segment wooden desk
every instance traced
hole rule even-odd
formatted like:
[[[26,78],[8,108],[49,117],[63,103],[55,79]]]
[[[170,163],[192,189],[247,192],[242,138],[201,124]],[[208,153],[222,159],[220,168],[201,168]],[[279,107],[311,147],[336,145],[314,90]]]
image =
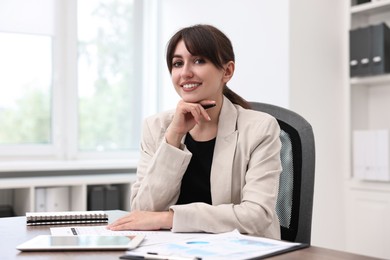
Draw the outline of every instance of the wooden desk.
[[[25,217],[14,217],[12,218],[0,218],[0,257],[2,260],[15,259],[52,259],[56,260],[65,259],[117,259],[125,252],[119,251],[88,251],[66,252],[21,252],[16,249],[16,246],[38,235],[46,234],[50,234],[50,226],[26,226],[26,221]],[[269,258],[273,260],[303,260],[307,259],[314,260],[334,260],[338,259],[357,260],[373,260],[374,258],[333,250],[316,247],[311,247],[284,254]],[[125,213],[122,211],[108,211],[109,217],[109,222],[111,222]]]

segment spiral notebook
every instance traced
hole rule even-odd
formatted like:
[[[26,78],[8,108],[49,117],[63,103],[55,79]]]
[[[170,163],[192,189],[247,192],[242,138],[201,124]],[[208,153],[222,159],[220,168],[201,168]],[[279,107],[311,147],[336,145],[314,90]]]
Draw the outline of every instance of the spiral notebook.
[[[56,224],[60,225],[65,224],[79,224],[102,223],[108,223],[108,215],[103,211],[67,211],[65,212],[26,212],[26,221],[27,225],[51,225]]]

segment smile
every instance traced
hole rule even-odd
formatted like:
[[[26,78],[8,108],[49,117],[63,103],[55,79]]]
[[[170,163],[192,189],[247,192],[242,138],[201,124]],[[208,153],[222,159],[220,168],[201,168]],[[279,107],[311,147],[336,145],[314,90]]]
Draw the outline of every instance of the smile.
[[[193,89],[201,85],[202,84],[196,83],[197,84],[193,83],[191,84],[184,84],[183,87],[184,89],[189,90]]]

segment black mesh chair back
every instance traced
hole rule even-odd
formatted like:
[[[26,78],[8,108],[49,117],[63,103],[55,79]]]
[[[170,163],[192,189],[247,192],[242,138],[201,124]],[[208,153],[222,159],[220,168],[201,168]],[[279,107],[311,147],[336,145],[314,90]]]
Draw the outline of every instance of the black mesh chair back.
[[[311,126],[303,117],[292,111],[284,108],[269,104],[254,102],[250,102],[252,109],[270,114],[277,119],[281,129],[280,137],[282,145],[281,153],[282,171],[280,178],[279,191],[277,201],[276,210],[280,222],[281,232],[281,239],[289,241],[310,244],[311,238],[311,231],[314,185],[315,161],[315,144],[313,131]]]

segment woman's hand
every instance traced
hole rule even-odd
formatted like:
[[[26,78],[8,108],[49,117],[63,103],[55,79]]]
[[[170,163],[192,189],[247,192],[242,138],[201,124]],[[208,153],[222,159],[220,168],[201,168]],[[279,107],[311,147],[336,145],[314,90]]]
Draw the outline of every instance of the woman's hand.
[[[199,123],[203,120],[209,121],[211,120],[206,110],[202,105],[215,105],[215,101],[209,100],[202,101],[201,103],[188,103],[180,100],[176,108],[175,114],[173,119],[165,135],[166,141],[170,144],[176,147],[180,147],[180,143],[184,135],[188,133],[192,129]]]
[[[128,214],[107,226],[108,229],[113,231],[124,230],[151,230],[170,229],[172,228],[173,218],[173,211],[160,212],[140,211],[133,211]]]

